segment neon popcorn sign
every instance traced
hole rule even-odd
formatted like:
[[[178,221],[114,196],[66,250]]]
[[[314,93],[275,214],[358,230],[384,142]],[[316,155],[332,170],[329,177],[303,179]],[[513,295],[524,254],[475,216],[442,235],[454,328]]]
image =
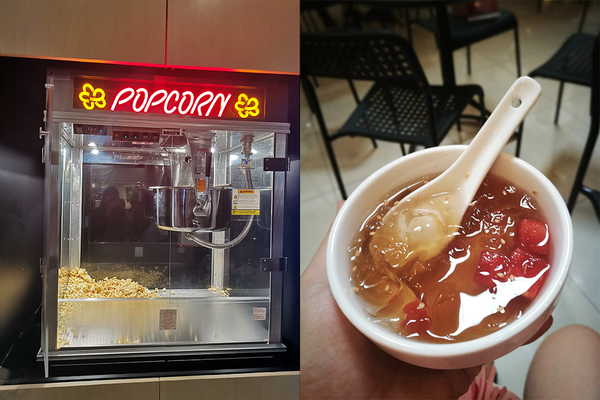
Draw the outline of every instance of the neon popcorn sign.
[[[148,113],[170,115],[180,115],[211,118],[265,119],[265,100],[266,96],[264,88],[222,85],[189,84],[183,83],[102,78],[98,77],[74,76],[73,107],[90,111],[115,112],[132,112],[142,114]]]

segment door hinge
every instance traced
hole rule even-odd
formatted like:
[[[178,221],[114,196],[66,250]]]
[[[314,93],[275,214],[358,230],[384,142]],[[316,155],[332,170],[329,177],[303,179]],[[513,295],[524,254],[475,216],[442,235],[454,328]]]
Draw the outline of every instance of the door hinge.
[[[49,131],[43,131],[41,127],[40,126],[39,133],[39,138],[41,139],[45,136],[46,136],[53,134]],[[46,163],[46,146],[44,145],[41,150],[42,152],[42,157],[41,161],[42,163]]]
[[[263,171],[290,171],[290,158],[282,158],[268,157],[263,159],[264,162],[263,167]]]
[[[46,131],[42,130],[41,126],[39,129],[39,137],[41,140],[43,136],[51,135],[52,133],[50,131]]]
[[[281,258],[261,258],[261,272],[283,272],[287,271],[287,257]]]

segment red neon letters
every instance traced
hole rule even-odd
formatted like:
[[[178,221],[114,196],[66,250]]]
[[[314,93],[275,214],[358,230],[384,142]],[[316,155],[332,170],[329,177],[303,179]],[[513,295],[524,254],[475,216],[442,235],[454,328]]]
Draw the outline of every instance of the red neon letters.
[[[93,112],[120,112],[144,114],[178,115],[198,118],[212,118],[265,119],[266,89],[260,87],[229,85],[193,82],[179,82],[168,80],[150,80],[115,78],[75,75],[73,79],[73,109],[83,109]]]
[[[165,114],[172,114],[176,112],[182,115],[197,113],[198,116],[214,116],[221,117],[229,102],[232,95],[221,93],[214,94],[213,91],[205,91],[196,96],[190,91],[185,91],[181,94],[177,89],[170,92],[164,89],[157,90],[150,94],[147,89],[143,88],[134,89],[131,87],[127,87],[118,92],[113,101],[110,110],[115,111],[116,107],[125,104],[130,104],[133,111],[137,113],[142,112],[147,113],[150,108],[162,105]]]

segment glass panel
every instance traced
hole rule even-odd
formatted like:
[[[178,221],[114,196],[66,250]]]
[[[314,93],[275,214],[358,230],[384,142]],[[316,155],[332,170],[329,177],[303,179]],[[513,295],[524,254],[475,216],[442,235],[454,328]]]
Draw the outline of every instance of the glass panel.
[[[61,238],[61,265],[71,268],[70,253],[70,248],[71,214],[70,210],[71,198],[71,183],[73,179],[72,168],[72,155],[71,148],[65,140],[61,137],[60,147],[61,190],[60,198],[61,204],[61,217],[61,229],[62,233]],[[64,183],[68,181],[68,185]]]
[[[230,260],[235,260],[230,262],[229,277],[229,286],[235,289],[256,289],[269,287],[269,274],[261,271],[259,263],[261,258],[267,258],[271,257],[270,246],[272,195],[272,172],[263,172],[263,158],[268,157],[273,157],[273,134],[256,134],[252,147],[253,152],[251,173],[252,179],[252,188],[259,193],[260,210],[248,235],[248,240],[231,249]],[[239,168],[232,168],[232,183],[234,187],[242,189],[246,187],[245,177]],[[235,166],[239,163],[238,151],[230,151],[228,159],[230,165]],[[242,228],[246,217],[233,217],[234,226],[232,232]],[[239,143],[239,137],[234,135],[234,149]]]
[[[182,134],[172,129],[157,142],[114,140],[138,133],[131,128],[103,126],[81,131],[95,134],[80,134],[81,127],[63,123],[64,138],[61,143],[61,263],[59,277],[58,347],[70,347],[251,342],[268,342],[270,300],[269,295],[270,274],[260,270],[260,259],[271,257],[272,173],[263,171],[263,158],[273,156],[274,135],[270,133],[248,133],[216,130]],[[208,243],[226,243],[244,237],[238,244],[217,249],[208,248],[190,239],[189,235]]]

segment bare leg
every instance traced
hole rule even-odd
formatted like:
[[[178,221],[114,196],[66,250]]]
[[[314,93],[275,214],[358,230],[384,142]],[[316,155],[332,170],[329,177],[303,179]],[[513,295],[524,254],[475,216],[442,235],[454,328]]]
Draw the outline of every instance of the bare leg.
[[[600,399],[600,335],[590,328],[580,325],[572,325],[561,329],[548,336],[540,346],[535,355],[529,369],[524,392],[524,399]]]

